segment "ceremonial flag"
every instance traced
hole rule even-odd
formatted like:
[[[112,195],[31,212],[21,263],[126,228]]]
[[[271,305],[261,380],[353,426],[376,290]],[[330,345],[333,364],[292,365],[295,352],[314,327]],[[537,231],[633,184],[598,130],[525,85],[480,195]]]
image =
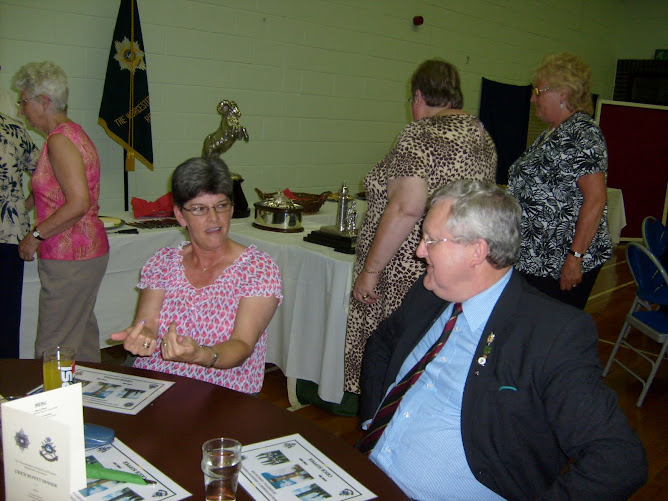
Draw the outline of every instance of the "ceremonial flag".
[[[153,159],[150,106],[145,54],[138,10],[135,0],[121,0],[109,56],[103,94],[99,114],[98,122],[112,139],[121,145],[127,152],[125,166],[125,171],[133,171],[135,157],[153,171]]]

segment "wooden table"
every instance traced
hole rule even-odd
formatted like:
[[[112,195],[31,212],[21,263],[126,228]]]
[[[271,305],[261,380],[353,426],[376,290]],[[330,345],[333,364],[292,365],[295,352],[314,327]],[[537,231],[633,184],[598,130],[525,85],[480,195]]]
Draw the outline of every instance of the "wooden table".
[[[399,501],[408,499],[398,487],[379,469],[363,455],[341,439],[321,429],[311,422],[258,398],[199,381],[161,373],[102,364],[85,363],[86,366],[176,382],[169,390],[135,416],[120,414],[84,407],[84,421],[113,428],[119,439],[180,485],[192,493],[194,499],[204,499],[203,477],[200,468],[201,446],[207,439],[222,436],[235,438],[243,444],[249,444],[298,433],[378,496],[379,500]],[[21,395],[40,384],[42,379],[41,360],[0,359],[0,395]],[[253,499],[239,486],[237,499],[241,501]],[[4,476],[0,486],[0,499],[4,499]]]

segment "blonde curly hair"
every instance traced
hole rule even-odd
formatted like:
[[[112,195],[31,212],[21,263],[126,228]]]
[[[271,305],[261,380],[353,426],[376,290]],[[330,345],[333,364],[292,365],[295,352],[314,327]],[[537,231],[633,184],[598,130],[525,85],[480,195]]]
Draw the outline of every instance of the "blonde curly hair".
[[[545,56],[534,73],[533,78],[534,82],[540,79],[546,80],[549,87],[554,88],[565,88],[569,90],[566,102],[568,109],[573,112],[580,111],[585,112],[591,115],[593,111],[593,107],[591,94],[592,78],[591,70],[581,57],[567,52],[562,52]]]

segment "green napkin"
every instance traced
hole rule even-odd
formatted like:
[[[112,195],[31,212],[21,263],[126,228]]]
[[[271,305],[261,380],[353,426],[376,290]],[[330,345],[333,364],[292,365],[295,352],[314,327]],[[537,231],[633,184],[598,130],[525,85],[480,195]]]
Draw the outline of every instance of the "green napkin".
[[[145,480],[142,476],[127,472],[106,468],[98,463],[86,465],[86,474],[87,478],[96,479],[102,479],[118,481],[142,485],[147,485],[154,482]]]

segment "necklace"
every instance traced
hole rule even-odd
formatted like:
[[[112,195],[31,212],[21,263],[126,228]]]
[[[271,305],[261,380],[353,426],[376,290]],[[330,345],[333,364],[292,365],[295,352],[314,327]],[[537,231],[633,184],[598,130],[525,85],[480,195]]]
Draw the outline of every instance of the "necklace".
[[[219,264],[226,258],[224,256],[223,258],[204,268],[202,268],[201,272],[206,272],[210,269]]]

